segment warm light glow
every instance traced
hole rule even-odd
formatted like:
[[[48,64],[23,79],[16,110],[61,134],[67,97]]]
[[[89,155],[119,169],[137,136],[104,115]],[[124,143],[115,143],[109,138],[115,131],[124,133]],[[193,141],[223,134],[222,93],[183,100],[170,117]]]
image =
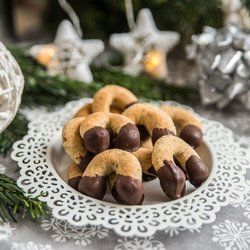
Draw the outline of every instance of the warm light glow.
[[[52,62],[56,51],[56,47],[52,45],[44,45],[43,48],[41,48],[37,56],[37,59],[39,63],[48,67]]]
[[[165,56],[164,52],[163,52],[159,50],[153,49],[146,52],[143,62],[144,71],[148,74],[156,78],[164,78],[166,75],[166,67]]]

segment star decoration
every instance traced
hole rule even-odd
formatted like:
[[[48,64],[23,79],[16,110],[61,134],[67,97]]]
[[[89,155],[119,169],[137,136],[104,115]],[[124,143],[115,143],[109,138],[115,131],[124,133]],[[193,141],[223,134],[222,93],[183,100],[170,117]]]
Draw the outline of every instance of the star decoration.
[[[89,66],[94,58],[104,50],[104,43],[100,40],[97,39],[93,40],[82,40],[78,35],[76,31],[71,22],[67,20],[63,20],[58,27],[56,35],[53,43],[41,45],[37,45],[33,46],[30,50],[30,54],[40,63],[44,65],[48,70],[51,75],[65,75],[72,79],[82,81],[86,83],[89,83],[93,81],[93,77],[91,72]]]
[[[173,47],[177,45],[180,39],[179,33],[170,31],[160,31],[157,29],[150,10],[148,9],[142,9],[138,14],[136,23],[133,29],[128,33],[116,34],[112,34],[110,38],[110,44],[113,48],[122,53],[125,57],[125,64],[123,69],[125,73],[133,75],[137,75],[143,72],[145,72],[157,78],[164,78],[167,76],[167,72],[166,55]]]

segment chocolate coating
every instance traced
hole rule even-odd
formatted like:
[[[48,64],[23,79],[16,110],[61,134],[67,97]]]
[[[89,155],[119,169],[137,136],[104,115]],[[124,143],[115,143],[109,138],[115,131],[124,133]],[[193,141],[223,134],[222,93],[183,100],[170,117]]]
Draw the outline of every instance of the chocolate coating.
[[[144,197],[144,189],[143,185],[140,180],[135,179],[129,176],[117,175],[117,179],[111,191],[112,194],[114,198],[117,202],[121,204],[132,205],[137,205],[142,204]]]
[[[161,137],[165,135],[176,135],[173,132],[166,128],[154,128],[152,132],[152,140],[153,146],[157,140]]]
[[[160,181],[160,184],[165,194],[171,199],[176,199],[180,198],[184,195],[185,191],[186,182],[186,178],[182,170],[171,161],[165,160],[164,159],[164,164],[157,172],[158,177]]]
[[[150,135],[147,130],[145,126],[143,125],[137,125],[137,127],[139,131],[140,135],[140,139],[142,142],[147,140],[150,136]]]
[[[194,185],[196,187],[198,187],[208,178],[209,174],[209,169],[201,159],[194,155],[190,156],[186,163],[186,168],[189,178],[190,183]]]
[[[83,158],[82,156],[80,163],[79,162],[79,167],[83,173],[90,162],[94,157],[95,155],[93,153],[87,152],[87,153]]]
[[[137,129],[136,125],[129,123],[128,123],[121,128],[117,136],[113,141],[113,144],[115,148],[117,148],[128,151],[129,152],[133,152],[139,149],[140,145],[140,134],[138,129]]]
[[[83,176],[80,181],[78,185],[78,191],[89,196],[97,199],[102,200],[106,192],[107,188],[107,184],[106,177],[104,176],[99,176],[93,177]]]
[[[97,154],[108,149],[110,145],[110,139],[109,132],[105,129],[101,127],[96,126],[92,128],[85,132],[84,137],[84,144],[86,149],[91,152],[95,154]]]
[[[182,128],[180,134],[180,138],[184,140],[186,142],[191,146],[195,148],[199,146],[203,141],[203,134],[201,130],[197,127],[193,125],[186,125],[186,126]]]
[[[78,190],[78,185],[81,179],[81,176],[77,176],[77,177],[72,178],[68,180],[68,185],[72,187],[73,189]]]
[[[174,160],[175,165],[179,167],[183,172],[185,174],[186,180],[189,180],[188,174],[187,173],[183,168],[180,163],[175,157]]]

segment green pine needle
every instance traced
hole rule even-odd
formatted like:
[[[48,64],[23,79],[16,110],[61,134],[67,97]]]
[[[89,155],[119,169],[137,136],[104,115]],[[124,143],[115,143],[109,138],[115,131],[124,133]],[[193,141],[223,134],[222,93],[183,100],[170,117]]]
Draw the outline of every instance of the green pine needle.
[[[9,126],[4,132],[0,134],[0,153],[1,155],[6,156],[10,151],[14,142],[23,138],[23,136],[27,134],[27,128],[28,122],[25,116],[19,113],[18,113],[15,118]]]
[[[49,213],[49,209],[45,203],[38,199],[46,194],[41,192],[41,194],[33,198],[25,196],[23,190],[18,187],[15,180],[3,174],[0,174],[0,216],[3,221],[11,220],[12,221],[17,222],[16,215],[21,213],[22,218],[29,217],[33,220],[40,218]]]

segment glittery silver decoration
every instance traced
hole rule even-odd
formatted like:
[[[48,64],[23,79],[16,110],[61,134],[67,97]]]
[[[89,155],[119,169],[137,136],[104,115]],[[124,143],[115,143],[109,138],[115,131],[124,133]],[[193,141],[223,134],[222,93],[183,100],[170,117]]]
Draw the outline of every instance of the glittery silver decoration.
[[[241,102],[244,107],[250,110],[250,33],[248,33],[235,26],[230,25],[226,27],[218,30],[211,27],[204,27],[202,35],[192,35],[192,44],[187,46],[187,58],[196,60],[199,76],[199,83],[202,103],[206,105],[215,104],[221,109],[225,107],[232,101],[236,99]]]
[[[24,83],[24,79],[21,71],[19,66],[14,58],[4,45],[0,41],[0,134],[8,126],[15,116],[20,104]]]

